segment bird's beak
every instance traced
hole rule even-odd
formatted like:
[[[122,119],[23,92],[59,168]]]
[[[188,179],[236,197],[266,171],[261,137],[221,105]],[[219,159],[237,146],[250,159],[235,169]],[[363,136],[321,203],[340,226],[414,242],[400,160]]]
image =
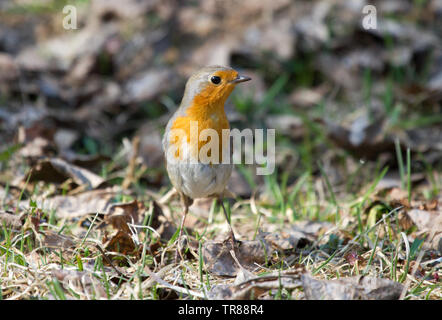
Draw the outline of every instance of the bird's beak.
[[[238,75],[236,79],[230,81],[230,83],[235,84],[251,80],[251,78],[250,77]]]

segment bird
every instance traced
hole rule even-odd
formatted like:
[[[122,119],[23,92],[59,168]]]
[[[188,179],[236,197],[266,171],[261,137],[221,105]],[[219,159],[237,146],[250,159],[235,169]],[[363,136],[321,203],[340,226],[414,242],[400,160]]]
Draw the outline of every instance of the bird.
[[[168,122],[165,131],[162,142],[163,150],[165,156],[167,173],[172,184],[180,196],[183,211],[178,238],[176,261],[179,253],[182,259],[180,245],[185,221],[190,206],[196,198],[216,198],[222,209],[228,224],[233,248],[237,242],[227,213],[223,201],[224,194],[228,194],[226,186],[231,175],[233,167],[232,161],[226,161],[226,155],[231,159],[232,153],[230,149],[230,154],[224,154],[230,142],[223,141],[223,130],[231,130],[225,111],[224,106],[227,99],[238,84],[251,80],[251,78],[240,74],[231,67],[215,65],[203,67],[191,75],[186,83],[183,97],[179,106]],[[208,155],[212,156],[211,152],[214,151],[213,158],[218,161],[202,161],[196,157],[204,146],[210,142],[219,142],[219,149],[209,150]],[[217,136],[201,141],[197,135],[198,142],[191,144],[192,128],[196,123],[199,134],[206,129],[212,129],[212,133]],[[182,137],[176,134],[178,131]]]

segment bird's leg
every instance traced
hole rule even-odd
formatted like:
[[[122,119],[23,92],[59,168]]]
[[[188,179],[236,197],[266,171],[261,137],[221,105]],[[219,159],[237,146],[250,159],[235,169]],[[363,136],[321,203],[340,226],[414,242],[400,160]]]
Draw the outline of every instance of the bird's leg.
[[[177,247],[175,258],[175,262],[178,262],[178,257],[180,257],[183,261],[184,259],[181,252],[181,241],[186,217],[188,213],[189,206],[191,205],[192,201],[191,199],[184,195],[185,194],[180,193],[181,201],[183,209],[183,216],[181,221]]]
[[[219,202],[222,208],[226,219],[229,226],[230,232],[230,236],[232,244],[232,249],[234,250],[236,246],[237,242],[238,243],[240,242],[236,240],[230,220],[224,205],[222,196],[219,199],[218,197],[218,202]]]

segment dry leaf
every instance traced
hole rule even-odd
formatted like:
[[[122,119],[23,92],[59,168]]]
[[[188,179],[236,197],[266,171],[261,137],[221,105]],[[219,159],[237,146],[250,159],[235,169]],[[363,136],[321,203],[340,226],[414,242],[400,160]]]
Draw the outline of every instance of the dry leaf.
[[[133,228],[130,228],[128,224],[138,225],[142,221],[145,210],[144,204],[135,200],[128,203],[117,203],[110,206],[105,215],[104,219],[104,223],[110,224],[116,230],[109,236],[105,235],[103,239],[104,246],[107,251],[119,252],[125,254],[136,254],[138,251],[138,247],[134,240]]]
[[[403,285],[388,279],[378,278],[359,276],[347,278],[341,278],[338,280],[317,280],[307,275],[302,275],[301,278],[303,284],[305,296],[307,300],[395,300],[399,298],[403,288]]]
[[[274,250],[282,251],[291,250],[298,248],[302,248],[313,242],[323,233],[333,227],[333,223],[327,222],[310,221],[304,220],[306,221],[299,221],[292,225],[279,230],[280,229],[271,226],[267,228],[270,232],[260,232],[260,238],[265,240],[269,244],[271,245]]]
[[[250,271],[254,269],[260,264],[263,264],[270,256],[271,252],[269,247],[265,241],[242,241],[239,246],[235,250],[235,254],[241,265],[240,266],[236,263],[231,254],[232,247],[230,239],[223,241],[208,241],[203,244],[203,257],[205,265],[209,272],[217,275],[226,276],[236,276],[241,268],[241,266]]]
[[[289,270],[279,273],[275,273],[259,277],[254,277],[233,285],[214,285],[208,293],[209,299],[222,300],[228,299],[229,300],[245,300],[256,299],[263,294],[273,289],[277,290],[281,288],[288,290],[293,290],[302,286],[300,279],[302,273],[305,272],[304,268],[300,268],[293,270]]]
[[[295,231],[303,232],[306,236],[306,237],[311,236],[309,237],[314,236],[314,238],[318,237],[321,234],[334,227],[336,226],[332,223],[325,221],[317,221],[305,220],[303,221],[298,221],[293,225],[291,229]],[[309,239],[312,240],[312,238]]]
[[[159,69],[157,70],[153,69],[136,76],[133,79],[129,80],[124,89],[124,93],[122,98],[122,102],[126,104],[131,103],[135,103],[151,99],[159,95],[167,90],[170,90],[175,81],[174,73],[168,69]]]
[[[142,202],[139,202],[136,200],[128,203],[116,203],[111,205],[108,209],[103,220],[107,223],[112,225],[115,229],[130,233],[130,229],[127,224],[130,223],[135,225],[139,224],[145,211],[145,208]]]
[[[35,137],[37,138],[33,139],[27,143],[26,143],[24,147],[20,149],[19,154],[20,155],[25,158],[40,158],[55,153],[55,149],[54,147],[49,140],[46,139],[41,137]]]
[[[19,231],[22,227],[22,222],[19,216],[9,212],[1,212],[0,210],[0,225],[1,227],[6,226],[7,229],[11,229]]]
[[[93,296],[98,299],[107,297],[106,291],[100,281],[96,278],[90,273],[85,271],[77,271],[62,269],[64,270],[56,270],[56,269],[52,271],[52,275],[56,278],[62,283],[65,288],[75,288],[77,292],[89,298]]]
[[[59,234],[55,232],[48,230],[44,233],[43,241],[43,245],[50,248],[55,248],[60,249],[58,248],[67,249],[72,248],[76,246],[76,244],[75,240],[71,237]]]
[[[113,198],[117,195],[117,188],[108,188],[104,189],[94,190],[86,192],[73,196],[57,196],[45,199],[41,198],[36,198],[37,207],[44,211],[49,212],[55,209],[55,214],[58,219],[66,218],[70,219],[91,214],[104,213],[106,212],[111,203]],[[29,209],[29,201],[20,201],[20,207],[24,209]]]
[[[305,234],[296,230],[288,230],[290,231],[285,231],[278,233],[268,233],[260,232],[259,238],[262,239],[274,249],[280,251],[292,250],[297,248],[299,243],[301,242],[303,248],[307,243],[310,243]]]
[[[113,252],[117,252],[121,253],[125,255],[133,255],[138,253],[138,248],[134,242],[133,238],[128,233],[121,230],[116,230],[110,236],[105,236],[102,240],[104,248],[108,251]]]
[[[328,137],[339,147],[349,151],[357,157],[371,159],[377,158],[380,153],[387,152],[394,152],[394,144],[392,136],[386,136],[385,129],[386,122],[384,117],[377,115],[375,119],[371,120],[368,114],[364,114],[353,122],[349,128],[334,124],[330,122],[326,125],[327,133]]]
[[[406,212],[420,230],[432,231],[436,233],[442,233],[442,216],[441,212],[433,211],[434,212],[429,211],[416,209],[413,209]]]
[[[29,179],[30,182],[35,181],[41,181],[59,183],[63,182],[69,178],[73,180],[77,185],[81,186],[85,185],[89,190],[97,188],[104,183],[104,179],[88,170],[68,163],[62,159],[56,158],[52,158],[46,160],[40,161],[37,165],[33,167],[30,173],[31,177]],[[26,182],[27,177],[23,178]]]
[[[111,160],[109,156],[107,156],[99,154],[90,155],[84,154],[79,154],[75,153],[70,150],[61,150],[60,153],[61,158],[62,158],[66,161],[80,167],[89,169],[94,168],[95,168],[100,165],[101,165],[102,162]]]
[[[432,248],[442,253],[442,211],[429,211],[416,209],[412,209],[407,212],[407,214],[418,228],[421,232],[425,232],[430,237],[426,240],[430,242]]]
[[[400,176],[398,172],[388,172],[379,182],[376,186],[375,190],[378,191],[384,190],[391,189],[390,196],[392,200],[398,200],[403,199],[408,197],[407,190],[401,190],[401,180]],[[415,173],[410,175],[410,179],[412,183],[419,183],[425,179],[425,174],[421,173]]]

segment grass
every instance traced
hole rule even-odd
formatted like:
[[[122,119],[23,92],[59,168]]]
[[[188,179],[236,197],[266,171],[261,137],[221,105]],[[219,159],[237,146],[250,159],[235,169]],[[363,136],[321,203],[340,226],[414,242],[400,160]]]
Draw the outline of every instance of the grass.
[[[334,251],[320,259],[320,251],[327,250],[327,245],[324,249],[311,253],[305,257],[300,256],[296,260],[300,260],[313,275],[329,279],[360,274],[371,275],[374,269],[390,279],[398,280],[403,282],[408,271],[410,261],[415,258],[423,241],[417,241],[410,245],[409,252],[405,263],[400,262],[398,258],[401,251],[400,238],[389,244],[382,240],[383,246],[379,247],[379,231],[388,219],[383,219],[370,228],[363,228],[364,232],[356,233],[353,242],[359,238],[363,239],[371,230],[378,231],[373,247],[365,252],[369,255],[367,265],[359,264],[352,267],[345,267],[345,263],[342,259],[342,247],[338,244]],[[88,239],[95,238],[94,227],[97,216],[96,214],[77,248],[77,254],[67,259],[63,257],[63,251],[59,250],[53,254],[46,250],[42,251],[40,269],[41,271],[57,262],[61,270],[75,270],[81,272],[86,271],[85,262],[92,259],[96,262],[92,272],[103,286],[106,298],[113,298],[117,292],[122,291],[127,287],[135,289],[134,293],[125,293],[129,299],[160,299],[161,291],[158,285],[151,287],[147,290],[142,290],[139,284],[146,276],[143,271],[148,259],[151,255],[147,250],[147,244],[145,240],[140,261],[134,263],[138,274],[128,282],[119,282],[111,281],[101,256],[93,251]],[[213,285],[218,284],[222,281],[206,272],[202,252],[202,243],[207,240],[204,236],[198,241],[198,259],[193,261],[184,261],[176,279],[180,282],[184,289],[180,294],[182,298],[194,298],[192,291],[200,292],[206,297],[206,293]],[[288,188],[282,187],[275,182],[276,176],[269,179],[267,187],[272,194],[276,195],[273,205],[260,204],[284,221],[282,210],[289,210],[294,207],[303,206],[303,201],[295,206],[293,202],[317,197],[313,194],[308,196],[302,191],[309,176],[305,174]],[[29,252],[24,240],[24,231],[14,241],[13,232],[4,226],[2,240],[2,260],[4,272],[9,271],[31,278],[30,269],[16,267],[17,256],[15,252],[20,248],[21,266],[25,267]],[[50,295],[56,299],[63,300],[68,296],[75,299],[98,298],[98,293],[92,290],[87,296],[71,289],[65,290],[64,285],[57,279],[46,277],[45,281],[38,280],[41,292],[40,299]],[[415,296],[423,298],[430,298],[438,295],[438,288],[423,280],[420,286],[416,278],[417,284],[410,288],[410,297]],[[385,168],[372,182],[370,187],[357,202],[351,203],[353,207],[362,208],[364,204],[370,197],[377,183],[385,173]],[[323,199],[333,207],[338,204],[344,208],[350,204],[339,201],[339,195],[333,192],[335,199],[330,197]],[[7,279],[2,278],[2,296],[7,298],[13,295]],[[294,293],[285,291],[281,286],[274,299],[283,299],[292,297]],[[380,269],[378,253],[380,249],[384,257],[391,257],[386,267]],[[246,208],[237,213],[240,217],[242,223],[252,217]],[[277,270],[282,271],[291,267],[277,262]],[[175,235],[169,241],[168,246],[173,246]],[[320,174],[325,178],[325,172],[323,167]],[[241,226],[236,224],[235,228],[241,230]],[[90,253],[87,257],[85,253],[87,248]],[[332,185],[329,180],[327,189]],[[148,217],[143,222],[148,224]],[[286,201],[292,204],[286,206]],[[304,218],[300,213],[298,218]],[[29,238],[29,231],[25,231]],[[228,283],[232,280],[223,280]],[[131,260],[130,256],[125,259]]]

